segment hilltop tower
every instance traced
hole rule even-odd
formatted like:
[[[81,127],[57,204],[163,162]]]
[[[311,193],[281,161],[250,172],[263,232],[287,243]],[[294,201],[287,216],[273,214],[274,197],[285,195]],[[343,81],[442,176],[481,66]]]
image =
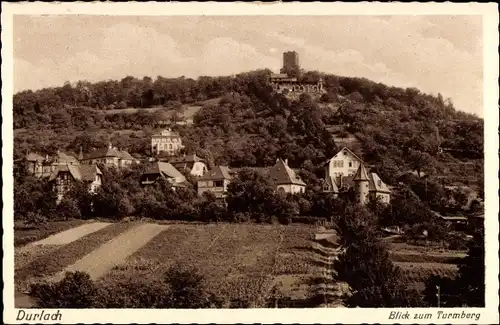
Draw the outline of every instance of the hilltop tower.
[[[353,179],[355,185],[354,185],[357,202],[361,205],[365,205],[368,201],[369,187],[369,180],[367,172],[365,167],[363,163],[361,163]]]
[[[298,77],[300,73],[299,55],[297,52],[293,51],[283,52],[283,67],[280,71],[281,73],[286,74],[291,77]]]

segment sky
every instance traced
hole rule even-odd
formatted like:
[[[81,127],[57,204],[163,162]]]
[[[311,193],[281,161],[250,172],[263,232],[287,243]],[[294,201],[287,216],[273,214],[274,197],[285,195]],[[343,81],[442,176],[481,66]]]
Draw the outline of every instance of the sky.
[[[266,68],[278,72],[282,64],[282,53],[291,50],[298,51],[301,68],[343,76],[362,77],[396,87],[415,87],[426,93],[442,94],[444,98],[451,98],[457,109],[482,116],[483,61],[481,16],[140,16],[103,16],[65,15],[27,16],[14,16],[14,92],[29,89],[35,90],[51,86],[62,86],[65,81],[75,82],[79,80],[97,81],[111,79],[119,80],[129,75],[140,78],[147,76],[179,77],[220,76]]]

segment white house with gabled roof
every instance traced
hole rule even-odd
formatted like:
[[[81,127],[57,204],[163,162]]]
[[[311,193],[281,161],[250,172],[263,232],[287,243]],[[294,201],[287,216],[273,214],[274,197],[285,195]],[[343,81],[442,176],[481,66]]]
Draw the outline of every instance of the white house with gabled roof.
[[[354,176],[363,160],[359,157],[356,154],[346,147],[342,149],[330,159],[326,163],[326,177],[337,177],[341,176],[345,177],[350,176]]]

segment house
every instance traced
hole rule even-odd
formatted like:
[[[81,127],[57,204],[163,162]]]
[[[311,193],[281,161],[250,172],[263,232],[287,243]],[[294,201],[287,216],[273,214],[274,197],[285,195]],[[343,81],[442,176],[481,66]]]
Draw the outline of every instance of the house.
[[[153,184],[160,178],[165,178],[171,183],[174,190],[179,187],[185,187],[184,183],[186,182],[185,176],[177,170],[174,166],[169,163],[165,162],[155,162],[141,175],[140,182],[144,186]]]
[[[96,150],[90,152],[85,154],[84,155],[81,149],[80,152],[79,159],[82,164],[101,164],[107,167],[124,168],[128,167],[138,161],[130,155],[127,151],[123,151],[119,150],[110,143],[108,147]]]
[[[36,177],[43,177],[41,178],[49,177],[51,173],[55,171],[58,166],[64,166],[69,165],[73,166],[81,164],[76,158],[71,155],[65,153],[58,150],[55,156],[50,157],[47,155],[44,157],[35,153],[29,153],[26,158],[28,172],[32,174]]]
[[[376,173],[368,172],[362,162],[354,175],[345,176],[341,175],[337,176],[326,177],[323,184],[323,192],[328,193],[333,193],[336,198],[339,195],[348,193],[349,191],[353,190],[356,196],[357,202],[363,205],[367,203],[369,199],[378,197],[382,203],[389,203],[390,199],[391,191],[388,186],[384,183]]]
[[[357,171],[359,167],[363,160],[359,157],[356,154],[346,147],[342,149],[330,159],[326,163],[326,177],[337,177],[341,175],[345,177],[346,176],[353,176]]]
[[[370,197],[379,197],[382,203],[389,203],[391,191],[376,173],[367,171],[363,160],[349,149],[345,147],[325,163],[325,179],[323,185],[323,192],[332,193],[336,196],[340,194],[344,194],[353,189],[356,194],[356,198],[361,204],[365,204]]]
[[[194,154],[190,155],[186,155],[171,160],[170,163],[178,170],[185,173],[189,173],[190,175],[200,177],[204,175],[208,171],[207,166],[203,160]]]
[[[57,192],[57,202],[59,203],[67,192],[69,192],[76,181],[80,181],[89,182],[89,192],[94,193],[102,185],[102,173],[96,165],[61,165],[56,167],[49,177],[49,182],[54,182],[54,185]]]
[[[46,161],[46,157],[41,156],[36,153],[30,153],[26,156],[26,161],[27,163],[26,167],[28,172],[31,174],[35,175],[37,177],[41,176],[43,173],[43,166]]]
[[[275,187],[279,191],[283,191],[287,193],[304,193],[305,191],[306,185],[296,174],[288,165],[287,159],[283,160],[281,159],[277,159],[275,164],[269,171],[269,176],[271,181]]]
[[[169,155],[173,155],[184,147],[182,144],[182,140],[178,132],[175,132],[170,129],[165,129],[159,133],[152,135],[151,144],[152,154],[157,155],[161,153],[166,153]]]
[[[198,190],[198,194],[201,195],[205,192],[212,192],[217,198],[221,198],[225,197],[227,191],[227,187],[232,179],[231,172],[229,168],[225,166],[216,166],[211,170],[206,173],[198,179],[197,186]]]

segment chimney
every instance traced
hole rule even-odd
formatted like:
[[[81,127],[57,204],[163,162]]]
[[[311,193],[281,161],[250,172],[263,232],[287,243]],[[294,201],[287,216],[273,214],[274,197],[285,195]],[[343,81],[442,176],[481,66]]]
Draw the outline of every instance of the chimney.
[[[114,148],[112,146],[112,144],[110,141],[108,148],[110,149]]]
[[[80,152],[78,158],[80,160],[84,159],[83,158],[83,148],[84,147],[80,146]]]
[[[285,165],[289,166],[288,165],[288,161],[287,157],[284,161]]]

